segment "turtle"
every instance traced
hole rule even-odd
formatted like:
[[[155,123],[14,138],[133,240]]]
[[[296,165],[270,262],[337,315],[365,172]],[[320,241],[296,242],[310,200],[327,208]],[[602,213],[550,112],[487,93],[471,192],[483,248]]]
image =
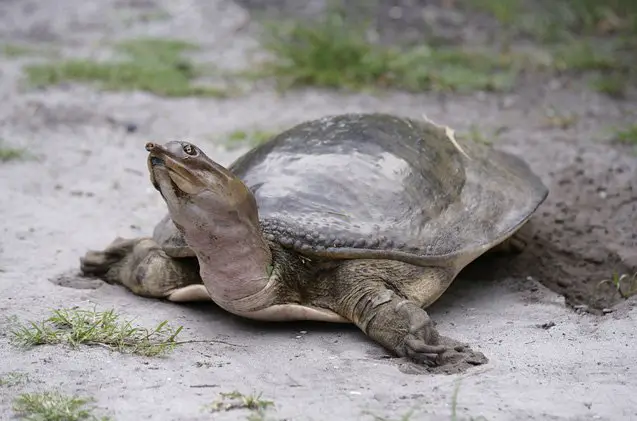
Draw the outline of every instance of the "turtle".
[[[520,252],[529,241],[522,229],[548,195],[548,188],[523,159],[483,143],[457,140],[452,129],[427,119],[380,113],[348,113],[329,115],[296,124],[247,151],[226,168],[208,157],[199,146],[184,140],[145,144],[150,181],[165,201],[168,211],[149,237],[117,238],[102,251],[90,250],[79,260],[82,274],[127,287],[134,294],[177,302],[208,301],[239,317],[264,321],[318,321],[355,324],[366,336],[396,356],[431,368],[473,351],[466,345],[444,343],[426,309],[445,292],[462,269],[480,256],[491,251]]]

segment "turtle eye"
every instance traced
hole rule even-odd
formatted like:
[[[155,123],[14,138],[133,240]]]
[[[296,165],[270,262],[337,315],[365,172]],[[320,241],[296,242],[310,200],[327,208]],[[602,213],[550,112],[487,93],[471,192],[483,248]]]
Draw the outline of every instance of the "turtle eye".
[[[195,148],[190,144],[187,143],[183,145],[183,151],[187,154],[193,156],[197,154],[197,152]]]

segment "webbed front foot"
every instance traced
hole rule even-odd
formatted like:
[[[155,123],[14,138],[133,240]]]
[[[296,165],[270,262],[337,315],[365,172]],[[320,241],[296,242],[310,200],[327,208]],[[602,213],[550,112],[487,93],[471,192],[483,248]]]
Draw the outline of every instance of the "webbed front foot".
[[[469,346],[452,339],[440,336],[428,314],[421,308],[411,301],[403,301],[397,305],[396,312],[409,321],[409,330],[403,342],[403,347],[397,350],[398,355],[408,357],[413,360],[431,367],[448,366],[468,366],[485,364],[489,360],[480,352],[473,351]]]
[[[362,311],[359,317],[355,318],[357,325],[371,338],[399,357],[406,357],[416,362],[430,367],[437,366],[443,363],[443,356],[453,352],[453,348],[440,342],[440,336],[427,312],[413,302],[396,296],[392,291],[384,290],[377,295],[369,296],[363,301],[366,305],[359,307]]]
[[[426,312],[414,303],[406,300],[397,304],[394,310],[399,317],[396,321],[400,324],[405,324],[407,327],[407,331],[402,341],[399,341],[394,351],[398,356],[407,357],[424,364],[430,366],[438,365],[442,354],[449,351],[447,347],[439,344],[440,336],[434,326],[432,321]],[[399,323],[401,318],[405,323]]]

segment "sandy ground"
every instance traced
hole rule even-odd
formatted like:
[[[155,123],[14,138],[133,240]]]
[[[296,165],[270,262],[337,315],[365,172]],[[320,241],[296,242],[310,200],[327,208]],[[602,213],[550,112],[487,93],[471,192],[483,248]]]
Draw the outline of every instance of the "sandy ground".
[[[280,129],[310,118],[350,111],[382,111],[414,116],[423,114],[462,130],[475,123],[487,129],[508,126],[498,145],[525,157],[553,192],[539,216],[541,240],[563,245],[560,239],[571,237],[572,251],[557,247],[556,253],[607,271],[611,267],[635,268],[636,159],[630,152],[604,143],[604,129],[635,119],[635,102],[614,102],[580,87],[532,86],[506,96],[479,95],[439,98],[429,95],[389,94],[377,97],[310,90],[278,95],[263,88],[240,98],[167,100],[141,93],[100,93],[87,87],[71,86],[24,92],[20,89],[20,68],[29,58],[0,61],[0,137],[12,146],[28,148],[34,159],[0,164],[0,375],[15,371],[28,374],[30,380],[24,385],[0,388],[0,419],[11,420],[11,400],[22,392],[52,389],[96,397],[100,412],[119,420],[202,420],[214,417],[200,409],[225,391],[259,392],[276,403],[271,419],[373,419],[366,412],[396,420],[413,408],[412,420],[451,420],[453,387],[459,379],[458,420],[482,416],[489,420],[637,420],[636,312],[633,301],[622,302],[605,316],[574,311],[556,291],[568,294],[581,272],[564,270],[562,285],[548,290],[552,256],[534,273],[533,260],[521,259],[529,273],[517,269],[516,276],[494,276],[490,266],[477,267],[457,282],[430,311],[441,332],[471,345],[489,358],[489,363],[457,375],[432,375],[403,360],[392,358],[353,327],[315,324],[262,325],[240,320],[211,305],[180,305],[137,297],[119,287],[100,283],[93,289],[64,288],[49,280],[78,270],[79,258],[89,249],[100,249],[117,236],[147,235],[165,212],[164,203],[147,180],[144,142],[191,138],[222,164],[228,164],[245,150],[226,152],[210,139],[235,129]],[[239,66],[256,42],[244,28],[250,14],[232,2],[219,0],[155,1],[28,1],[6,0],[0,2],[0,36],[2,40],[53,44],[70,56],[89,55],[99,41],[146,35],[187,38],[206,46],[205,59],[230,67]],[[73,306],[113,308],[147,326],[166,320],[184,327],[183,338],[228,341],[184,345],[162,360],[122,355],[99,348],[71,348],[46,346],[24,351],[9,345],[10,316],[25,320],[43,319],[50,309]],[[543,110],[550,106],[582,116],[576,125],[566,130],[544,127]],[[167,12],[171,19],[133,23],[130,14],[160,10]],[[214,419],[246,419],[242,410],[215,415]],[[576,304],[587,299],[574,293],[568,298]],[[551,231],[560,214],[561,235]],[[133,122],[139,129],[131,134],[124,127]],[[595,220],[604,227],[592,229]]]

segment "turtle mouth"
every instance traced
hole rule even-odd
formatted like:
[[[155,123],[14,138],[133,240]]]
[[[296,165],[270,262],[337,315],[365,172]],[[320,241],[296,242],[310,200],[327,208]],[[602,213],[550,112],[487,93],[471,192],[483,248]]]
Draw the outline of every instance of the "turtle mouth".
[[[160,185],[157,179],[156,172],[159,171],[166,171],[167,169],[165,165],[165,161],[159,157],[150,155],[147,161],[150,178],[151,183],[155,189],[163,195]]]
[[[181,197],[190,194],[195,194],[197,189],[197,182],[196,178],[182,162],[171,155],[171,153],[160,146],[153,145],[147,160],[147,164],[150,175],[150,180],[154,188],[160,192],[164,197],[164,192],[162,192],[162,185],[165,190],[169,186],[176,196]]]
[[[158,157],[154,156],[149,156],[148,161],[148,167],[150,176],[150,180],[154,188],[163,195],[160,185],[157,179],[156,172],[159,171],[167,171],[166,165],[164,160]],[[171,179],[172,188],[175,188],[174,184]]]
[[[162,159],[156,156],[150,156],[150,163],[153,167],[163,165],[165,165],[165,161]]]

